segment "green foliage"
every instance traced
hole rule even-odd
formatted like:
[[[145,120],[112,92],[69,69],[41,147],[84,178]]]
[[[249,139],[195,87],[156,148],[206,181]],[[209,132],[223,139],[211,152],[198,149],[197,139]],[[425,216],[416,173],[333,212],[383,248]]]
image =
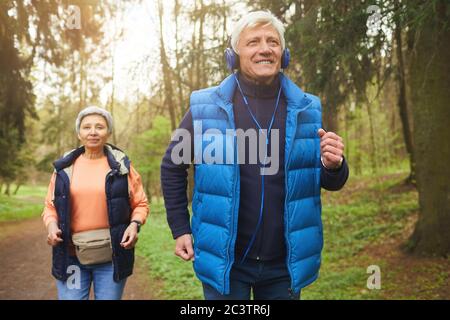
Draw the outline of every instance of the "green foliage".
[[[21,149],[26,141],[26,117],[38,118],[35,111],[35,96],[33,92],[33,84],[30,75],[33,64],[33,60],[38,52],[37,48],[42,49],[47,53],[47,57],[51,57],[55,49],[54,37],[50,30],[49,17],[57,12],[58,2],[40,2],[36,4],[28,2],[7,0],[0,2],[1,17],[0,22],[0,160],[0,178],[7,182],[12,181],[23,172],[19,169],[25,165],[21,162],[27,161],[24,157]],[[30,29],[36,30],[35,36],[30,36]],[[50,63],[57,63],[56,59]]]
[[[0,193],[0,222],[11,221],[18,221],[29,218],[38,217],[42,212],[44,205],[44,200],[46,192],[46,187],[30,186],[24,186],[19,189],[18,194],[8,197]],[[14,184],[11,188],[15,188]]]
[[[185,262],[173,254],[175,244],[165,218],[165,211],[162,204],[155,204],[151,206],[151,212],[147,222],[141,230],[139,242],[137,248],[137,254],[143,257],[147,261],[151,268],[150,272],[151,278],[162,282],[163,284],[160,292],[154,294],[160,299],[203,299],[201,284],[195,276],[191,262]]]
[[[322,258],[323,262],[319,279],[314,284],[302,290],[302,299],[383,299],[383,290],[368,290],[366,286],[368,275],[365,269],[374,262],[367,258],[364,250],[369,247],[399,236],[404,229],[406,221],[418,211],[417,192],[412,189],[394,191],[400,186],[405,174],[393,175],[387,179],[377,176],[352,179],[349,184],[352,193],[343,194],[345,190],[338,193],[323,192],[323,213],[325,245]],[[191,263],[184,262],[173,254],[175,242],[172,238],[165,217],[164,207],[160,204],[153,204],[151,208],[151,214],[140,237],[137,253],[145,258],[151,267],[150,273],[151,277],[164,283],[157,296],[166,299],[202,299],[201,283],[195,277]],[[375,263],[383,269],[387,261],[381,260]]]
[[[162,116],[156,116],[153,120],[151,129],[145,131],[133,138],[128,152],[133,164],[141,175],[148,197],[154,195],[159,196],[160,172],[160,164],[170,139],[170,121],[166,118]]]
[[[323,263],[318,281],[304,290],[303,299],[378,299],[383,298],[383,291],[373,290],[367,290],[366,283],[368,276],[365,269],[375,262],[366,259],[364,252],[366,248],[384,243],[387,239],[395,239],[403,232],[407,219],[418,211],[417,194],[414,189],[407,189],[407,192],[393,192],[394,188],[401,186],[404,174],[383,180],[376,176],[370,176],[362,178],[354,178],[350,184],[361,186],[350,194],[344,195],[325,192],[323,196],[323,212],[325,244],[323,254]],[[351,197],[343,204],[339,204],[339,197]],[[386,262],[381,260],[375,263],[382,269]]]

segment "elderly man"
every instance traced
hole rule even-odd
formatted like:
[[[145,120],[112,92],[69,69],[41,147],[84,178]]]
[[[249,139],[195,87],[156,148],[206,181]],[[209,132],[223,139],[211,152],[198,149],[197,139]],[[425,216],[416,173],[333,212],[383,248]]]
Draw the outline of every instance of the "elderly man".
[[[257,11],[244,16],[236,25],[231,36],[231,47],[226,52],[228,68],[237,70],[218,86],[193,92],[190,101],[190,108],[179,126],[180,132],[188,132],[193,138],[190,142],[195,154],[194,192],[192,206],[192,228],[190,222],[186,192],[189,161],[175,161],[178,140],[172,139],[161,164],[161,177],[168,222],[176,243],[175,254],[187,261],[192,260],[196,274],[202,283],[205,299],[250,299],[252,291],[254,299],[299,299],[301,290],[318,278],[323,242],[320,189],[340,190],[346,182],[349,172],[343,153],[344,145],[341,137],[321,129],[321,105],[318,97],[303,92],[281,72],[289,63],[289,52],[285,47],[284,28],[281,22],[269,12]],[[251,131],[257,132],[257,140],[243,145],[235,143],[240,139],[239,135],[245,132],[244,140],[252,137]],[[220,139],[227,143],[218,146],[213,153],[209,148]],[[214,161],[207,161],[201,157],[209,152]],[[275,170],[269,170],[269,149],[271,165],[275,164]],[[258,161],[248,161],[259,155]],[[183,160],[187,151],[183,148]],[[192,153],[187,159],[194,160]],[[219,161],[221,156],[228,161]],[[230,137],[230,130],[236,134]]]

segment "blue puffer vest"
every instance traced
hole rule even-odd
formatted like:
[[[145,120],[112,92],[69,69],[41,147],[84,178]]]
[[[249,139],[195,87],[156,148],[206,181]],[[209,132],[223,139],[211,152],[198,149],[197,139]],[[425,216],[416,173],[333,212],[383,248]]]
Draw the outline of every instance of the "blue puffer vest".
[[[236,137],[225,133],[235,128],[232,100],[236,86],[234,75],[230,75],[219,86],[192,92],[190,106],[194,124],[195,181],[192,209],[192,227],[195,254],[194,269],[198,278],[203,282],[212,286],[222,294],[230,294],[230,271],[234,261],[234,250],[237,232],[240,190],[240,176],[238,162],[231,163],[223,161],[223,164],[201,162],[202,157],[210,144],[218,138],[223,140],[223,158],[236,159],[237,149]],[[284,216],[285,236],[287,252],[286,261],[291,278],[291,289],[296,293],[317,279],[321,262],[321,252],[323,245],[323,239],[321,215],[320,180],[320,139],[316,131],[322,126],[320,101],[318,97],[305,93],[284,75],[280,73],[282,90],[287,103],[285,147],[285,188],[286,192]],[[212,129],[220,134],[213,137],[204,131]]]
[[[130,168],[130,163],[128,157],[119,149],[111,145],[105,145],[105,152],[111,171],[107,174],[105,187],[107,202],[108,214],[112,244],[114,272],[114,281],[118,282],[132,274],[134,262],[134,249],[127,250],[121,247],[120,243],[124,233],[130,222],[131,216],[131,209],[129,201],[128,180],[128,175]],[[62,232],[62,236],[63,242],[53,248],[53,258],[52,273],[55,278],[59,280],[66,281],[70,274],[67,274],[67,268],[69,265],[69,246],[71,242],[70,214],[71,210],[70,195],[70,184],[73,166],[74,161],[84,152],[84,146],[66,153],[61,159],[54,162],[54,167],[56,172],[56,176],[54,196],[54,203],[58,216],[58,225]]]

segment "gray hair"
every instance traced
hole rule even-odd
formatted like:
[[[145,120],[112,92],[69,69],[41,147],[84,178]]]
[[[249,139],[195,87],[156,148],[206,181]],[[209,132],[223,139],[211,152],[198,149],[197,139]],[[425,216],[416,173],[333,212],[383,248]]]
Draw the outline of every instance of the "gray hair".
[[[239,41],[241,32],[248,27],[253,27],[260,24],[268,25],[272,25],[277,31],[279,35],[281,43],[282,50],[286,49],[285,48],[285,40],[284,36],[285,28],[282,22],[275,16],[269,11],[255,11],[250,13],[243,16],[236,24],[231,34],[231,46],[234,51],[238,54],[237,46]]]
[[[94,115],[92,114],[100,115],[104,117],[107,123],[108,129],[108,133],[111,133],[113,128],[113,119],[111,115],[107,110],[100,108],[96,106],[88,106],[79,113],[75,122],[76,133],[80,133],[80,128],[81,122],[83,118],[89,115]]]

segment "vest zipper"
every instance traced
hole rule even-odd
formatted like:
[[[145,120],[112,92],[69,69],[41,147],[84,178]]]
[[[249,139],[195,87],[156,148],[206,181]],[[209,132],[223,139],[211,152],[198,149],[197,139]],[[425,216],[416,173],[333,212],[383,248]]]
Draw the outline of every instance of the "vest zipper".
[[[227,255],[228,253],[228,263],[225,274],[224,284],[228,284],[224,287],[225,291],[226,292],[229,285],[226,280],[227,280],[227,274],[229,275],[231,269],[233,257],[231,257],[230,252],[232,244],[234,244],[234,237],[236,233],[235,230],[235,225],[236,205],[236,201],[235,197],[233,197],[232,216],[232,232],[231,236],[230,243],[228,246]],[[234,186],[233,191],[234,189],[234,193],[236,196],[236,190],[237,182],[238,166],[239,165],[235,164],[235,173]]]
[[[286,246],[286,264],[291,280],[291,286],[288,290],[292,290],[293,284],[294,284],[293,279],[292,272],[290,264],[290,259],[291,251],[289,239],[289,213],[287,205],[287,198],[289,193],[288,184],[288,179],[289,173],[287,169],[290,161],[291,153],[294,140],[295,142],[295,138],[297,123],[297,118],[298,114],[296,111],[295,116],[293,129],[294,131],[289,143],[290,143],[288,152],[287,157],[285,160],[285,198],[284,205],[285,209],[284,220],[286,228],[285,232]]]
[[[72,241],[71,236],[71,209],[70,188],[70,184],[71,180],[69,176],[68,178],[69,182],[67,186],[66,195],[65,195],[67,199],[67,207],[66,222],[65,220],[66,226],[65,225],[67,237],[66,250],[64,250],[65,254],[65,261],[64,265],[66,270],[63,271],[67,274],[67,266],[68,268],[67,261],[67,257],[69,254],[69,249]]]
[[[224,278],[224,293],[227,292],[228,286],[229,288],[229,283],[227,283],[227,274],[229,279],[230,270],[232,265],[232,260],[234,260],[234,257],[231,257],[230,253],[231,247],[235,242],[234,238],[237,232],[236,231],[237,223],[235,222],[236,210],[236,197],[237,191],[236,193],[237,184],[238,170],[239,168],[237,163],[234,163],[235,169],[234,167],[235,172],[233,184],[234,195],[233,200],[231,222],[231,228],[232,234],[231,232],[230,242],[227,249],[227,265],[225,269]],[[237,138],[235,134],[234,139],[234,157],[237,156]],[[233,118],[233,129],[235,129],[234,120]],[[231,118],[227,111],[228,118]]]
[[[106,176],[105,183],[105,190],[107,201],[107,209],[109,225],[111,244],[113,258],[112,256],[114,274],[118,279],[118,268],[114,265],[116,265],[115,259],[117,252],[116,254],[114,246],[112,243],[112,239],[113,239],[111,231],[112,227],[111,215],[110,213],[111,207],[110,203],[111,195],[109,188],[110,184],[109,181],[111,177],[115,174],[115,170],[109,170]]]
[[[289,239],[289,217],[285,218],[289,213],[287,205],[287,198],[289,193],[288,190],[288,179],[289,173],[287,169],[289,164],[293,145],[295,140],[295,137],[297,129],[298,121],[298,117],[299,113],[304,111],[309,108],[313,101],[310,101],[305,107],[295,112],[294,123],[293,129],[294,131],[291,139],[287,156],[287,160],[285,162],[285,214],[284,216],[286,228],[285,233],[287,257],[286,258],[287,263],[286,263],[288,271],[290,275],[291,281],[291,285],[290,290],[293,291],[294,283],[293,275],[292,270],[290,264],[290,259],[291,251]],[[285,157],[286,160],[286,154]]]

